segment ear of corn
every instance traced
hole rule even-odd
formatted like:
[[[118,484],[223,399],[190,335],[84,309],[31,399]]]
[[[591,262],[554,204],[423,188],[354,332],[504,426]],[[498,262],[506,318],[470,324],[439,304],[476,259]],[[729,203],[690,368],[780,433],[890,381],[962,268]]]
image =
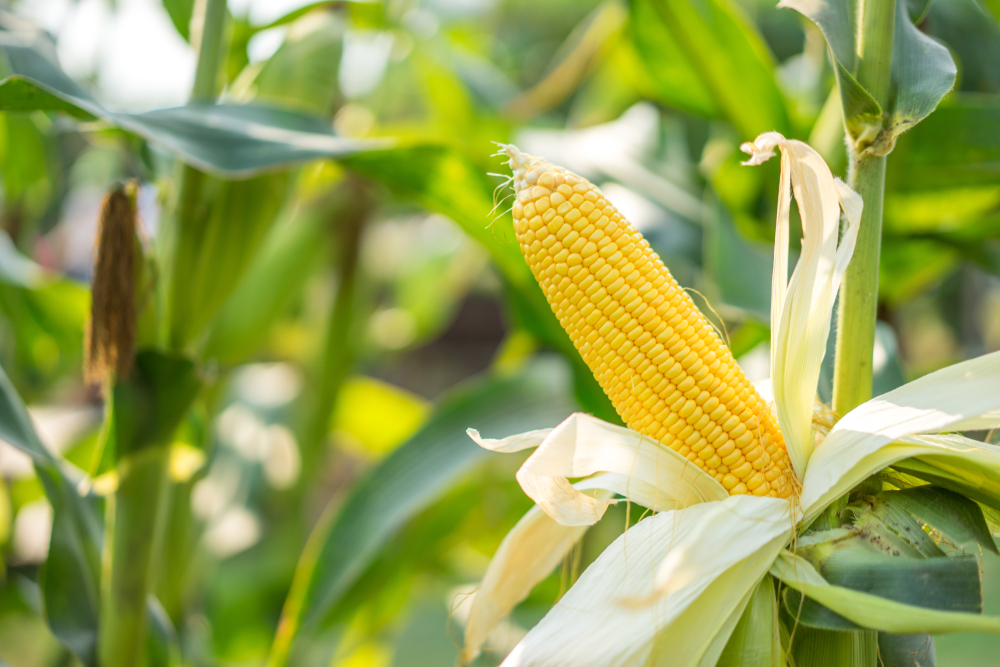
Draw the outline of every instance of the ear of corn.
[[[627,425],[680,453],[717,479],[732,494],[786,497],[793,495],[792,474],[782,435],[769,409],[737,365],[729,349],[638,231],[585,179],[507,145],[516,197],[512,210],[515,230],[522,252],[560,322]]]

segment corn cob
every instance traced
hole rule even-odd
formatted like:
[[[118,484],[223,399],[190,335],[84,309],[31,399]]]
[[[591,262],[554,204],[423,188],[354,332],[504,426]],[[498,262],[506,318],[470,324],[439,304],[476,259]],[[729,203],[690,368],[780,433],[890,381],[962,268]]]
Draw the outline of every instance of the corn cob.
[[[781,433],[770,411],[736,363],[727,346],[638,231],[585,179],[507,144],[516,198],[512,208],[515,230],[521,250],[559,320],[627,426],[671,448],[713,476],[729,493],[789,498],[793,493],[793,476]]]

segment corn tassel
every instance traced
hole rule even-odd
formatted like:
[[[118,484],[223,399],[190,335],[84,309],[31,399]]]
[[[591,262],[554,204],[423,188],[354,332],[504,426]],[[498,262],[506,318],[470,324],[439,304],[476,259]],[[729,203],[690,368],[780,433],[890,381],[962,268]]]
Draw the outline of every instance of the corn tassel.
[[[731,495],[748,494],[788,498],[793,495],[793,476],[782,435],[770,410],[737,365],[729,349],[638,231],[585,179],[508,145],[504,147],[512,168],[516,198],[512,209],[515,230],[523,255],[565,330],[627,425],[678,452],[718,480]]]

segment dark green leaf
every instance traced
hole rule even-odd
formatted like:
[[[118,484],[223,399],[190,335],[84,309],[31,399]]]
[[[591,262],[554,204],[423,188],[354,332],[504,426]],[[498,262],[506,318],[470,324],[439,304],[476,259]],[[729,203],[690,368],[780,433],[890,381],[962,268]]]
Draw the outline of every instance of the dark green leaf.
[[[296,617],[283,619],[290,629],[321,623],[342,596],[358,578],[388,539],[410,518],[442,494],[472,467],[490,455],[468,439],[466,428],[477,428],[487,437],[500,437],[523,431],[555,425],[573,410],[564,373],[558,365],[547,362],[534,364],[526,373],[511,377],[490,377],[468,384],[449,395],[421,430],[358,483],[331,523],[312,538],[316,545],[313,555],[300,563],[296,586],[286,606],[286,615],[292,610]]]
[[[882,501],[889,507],[896,507],[910,514],[932,538],[948,551],[977,553],[966,548],[972,545],[1000,554],[993,540],[981,510],[976,503],[957,493],[931,485],[886,492],[881,495]]]
[[[53,511],[53,524],[48,558],[43,568],[41,585],[47,621],[54,634],[88,667],[94,666],[96,655],[101,539],[101,530],[95,499],[80,497],[75,484],[67,478],[56,460],[42,444],[36,433],[23,403],[4,372],[0,368],[0,437],[31,457]]]
[[[808,597],[804,597],[798,590],[787,588],[782,591],[782,599],[785,612],[796,622],[810,628],[839,631],[859,630],[863,628]]]
[[[873,547],[890,555],[912,558],[927,558],[944,557],[945,553],[923,529],[921,525],[900,503],[900,499],[889,493],[879,495],[866,501],[860,515],[854,522],[854,528],[858,533],[858,537]]]
[[[23,402],[4,371],[0,368],[0,438],[31,457],[34,463],[54,470],[55,461],[51,454],[45,449],[37,435]]]
[[[102,536],[100,504],[93,496],[81,497],[72,483],[64,477],[48,478],[48,474],[36,465],[36,469],[46,488],[46,494],[53,508],[53,524],[48,556],[41,574],[41,583],[46,619],[53,633],[88,667],[96,663],[97,634],[100,594],[99,589]]]
[[[971,556],[959,556],[947,558],[912,558],[890,555],[868,543],[863,535],[850,535],[836,540],[836,534],[831,533],[831,540],[802,547],[796,553],[809,560],[830,584],[914,606],[953,612],[982,613],[981,577],[977,559]],[[845,621],[835,614],[831,616],[816,606],[803,604],[803,622],[820,627],[834,628]],[[787,599],[789,613],[795,617],[799,599]]]

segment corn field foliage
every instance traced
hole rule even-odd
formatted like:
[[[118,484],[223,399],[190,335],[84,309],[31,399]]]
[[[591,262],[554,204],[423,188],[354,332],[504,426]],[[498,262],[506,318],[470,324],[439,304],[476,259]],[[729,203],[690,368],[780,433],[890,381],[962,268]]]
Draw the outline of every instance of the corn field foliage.
[[[431,666],[455,663],[470,596],[503,536],[531,505],[513,477],[520,460],[483,451],[464,432],[472,425],[490,438],[555,425],[576,410],[621,423],[551,312],[514,239],[504,164],[493,142],[509,142],[591,179],[636,224],[679,281],[712,316],[752,380],[765,378],[778,164],[742,169],[739,144],[771,129],[808,143],[845,179],[848,149],[891,150],[887,166],[874,366],[876,395],[959,360],[1000,349],[1000,4],[995,0],[899,0],[896,59],[904,62],[920,50],[922,92],[913,93],[903,70],[889,116],[906,134],[872,137],[863,126],[873,100],[858,94],[845,110],[836,87],[852,86],[850,3],[831,0],[796,12],[767,0],[459,0],[296,3],[262,20],[259,4],[185,0],[69,0],[39,8],[24,0],[0,5],[0,565],[0,666],[221,665]],[[39,13],[60,12],[65,26],[92,10],[114,18],[141,5],[157,16],[190,59],[171,64],[186,81],[210,82],[187,103],[121,102],[94,68],[61,61],[66,32],[37,24]],[[474,665],[497,665],[604,548],[644,511],[613,506],[568,561],[520,604]],[[937,665],[993,664],[1000,646],[997,636],[961,634],[937,639]],[[111,279],[94,260],[110,235],[114,196],[137,227],[108,252],[134,262]],[[112,563],[120,585],[145,580],[149,593],[111,629]],[[988,613],[1000,613],[1000,556],[981,557]],[[135,640],[135,657],[109,662],[102,643]],[[820,399],[830,402],[833,352],[821,374]],[[130,333],[117,334],[122,314],[134,311]],[[945,95],[935,111],[920,96]]]

